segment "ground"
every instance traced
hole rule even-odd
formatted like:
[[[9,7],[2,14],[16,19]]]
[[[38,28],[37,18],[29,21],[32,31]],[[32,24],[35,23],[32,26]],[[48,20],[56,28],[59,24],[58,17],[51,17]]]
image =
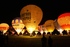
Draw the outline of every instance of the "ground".
[[[42,45],[41,40],[42,36],[32,36],[34,37],[26,36],[21,36],[23,35],[19,36],[11,36],[10,34],[9,38],[8,42],[9,41],[7,45],[9,46],[7,47],[42,47]],[[53,47],[70,47],[70,36],[59,36],[55,35],[57,36],[52,36],[53,43]],[[48,44],[46,44],[47,46],[48,47]],[[48,36],[45,37],[48,38]]]

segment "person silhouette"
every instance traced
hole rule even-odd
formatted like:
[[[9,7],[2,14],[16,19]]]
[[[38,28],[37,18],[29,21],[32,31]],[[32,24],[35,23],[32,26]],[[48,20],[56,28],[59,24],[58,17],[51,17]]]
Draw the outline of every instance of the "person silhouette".
[[[52,40],[51,36],[49,36],[48,41],[48,46],[51,47],[52,47],[53,40]]]
[[[46,47],[47,45],[47,37],[46,39],[45,34],[43,34],[43,37],[41,39],[42,43],[42,47]]]
[[[5,47],[8,47],[8,42],[9,38],[8,35],[4,35],[5,45]]]
[[[2,31],[0,31],[0,47],[4,47],[4,43],[5,45],[4,40],[4,36]]]

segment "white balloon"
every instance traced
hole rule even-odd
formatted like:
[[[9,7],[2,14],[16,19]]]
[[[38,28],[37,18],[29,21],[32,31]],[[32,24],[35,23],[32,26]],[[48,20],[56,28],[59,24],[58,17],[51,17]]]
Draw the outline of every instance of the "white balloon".
[[[25,25],[23,24],[22,20],[18,17],[12,20],[12,24],[13,28],[17,31],[18,34],[21,32]]]

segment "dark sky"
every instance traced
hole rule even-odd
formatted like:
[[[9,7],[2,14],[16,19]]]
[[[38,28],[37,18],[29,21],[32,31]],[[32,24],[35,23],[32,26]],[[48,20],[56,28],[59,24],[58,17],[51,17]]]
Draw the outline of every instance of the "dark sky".
[[[9,23],[7,24],[11,25],[12,18],[13,19],[17,17],[20,17],[20,12],[21,8],[25,6],[25,5],[32,4],[39,6],[42,10],[43,12],[43,18],[40,24],[43,24],[46,20],[53,19],[51,20],[57,19],[59,15],[65,12],[70,12],[70,2],[66,0],[67,1],[63,1],[55,0],[54,1],[48,0],[50,1],[46,0],[31,0],[33,1],[27,0],[4,0],[0,1],[0,23],[4,22],[2,23]]]

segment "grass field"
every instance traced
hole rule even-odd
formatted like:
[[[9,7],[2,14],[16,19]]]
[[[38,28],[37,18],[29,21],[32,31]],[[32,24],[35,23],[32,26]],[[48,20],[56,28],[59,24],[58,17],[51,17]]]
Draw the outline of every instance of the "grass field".
[[[9,46],[7,47],[42,47],[41,40],[42,36],[32,36],[34,37],[26,36],[9,36],[9,40],[8,44],[5,44]],[[51,36],[53,40],[53,47],[70,47],[70,36]],[[48,47],[48,44],[46,44],[47,46]],[[45,37],[48,38],[48,36]]]

